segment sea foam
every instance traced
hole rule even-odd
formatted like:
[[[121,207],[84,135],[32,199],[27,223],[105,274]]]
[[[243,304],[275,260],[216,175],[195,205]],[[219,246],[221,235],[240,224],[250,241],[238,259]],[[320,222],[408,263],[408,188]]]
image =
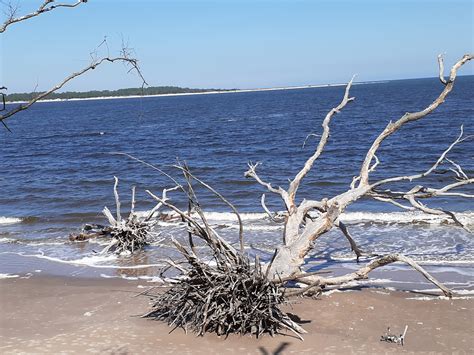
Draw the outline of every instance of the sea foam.
[[[22,220],[21,218],[11,217],[0,216],[0,225],[4,225],[20,223]]]

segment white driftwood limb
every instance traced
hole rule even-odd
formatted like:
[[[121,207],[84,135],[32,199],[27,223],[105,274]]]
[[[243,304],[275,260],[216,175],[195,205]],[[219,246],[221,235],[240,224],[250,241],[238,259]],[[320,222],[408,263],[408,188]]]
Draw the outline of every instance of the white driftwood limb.
[[[290,208],[290,202],[289,197],[287,191],[286,191],[282,188],[281,187],[275,188],[269,183],[262,180],[259,176],[256,171],[257,167],[262,163],[258,162],[254,164],[250,162],[249,164],[248,162],[248,168],[249,168],[244,174],[245,177],[255,179],[256,182],[263,186],[267,188],[268,191],[276,194],[281,195],[280,196],[284,202],[285,206],[289,211]]]
[[[104,207],[103,211],[102,211],[111,226],[116,226],[117,224],[117,222],[113,216],[110,210],[106,207]]]
[[[320,140],[316,149],[312,156],[308,158],[303,167],[294,178],[291,182],[288,191],[289,198],[293,207],[296,193],[299,187],[302,180],[307,174],[311,169],[315,161],[319,158],[322,153],[327,142],[330,134],[330,125],[331,120],[335,114],[340,112],[348,103],[354,100],[354,97],[349,97],[349,92],[353,82],[355,75],[346,86],[345,93],[342,100],[339,105],[335,107],[329,111],[324,119],[322,124],[323,130]]]
[[[452,297],[452,291],[441,283],[411,258],[398,254],[391,254],[378,257],[368,263],[355,272],[341,276],[325,278],[320,276],[314,275],[299,279],[299,281],[309,284],[319,280],[321,286],[334,286],[346,284],[353,281],[367,279],[370,272],[380,267],[396,262],[402,262],[410,266],[421,274],[429,281],[439,288],[447,297]]]
[[[307,160],[305,165],[291,182],[287,192],[280,188],[276,189],[259,178],[255,170],[258,165],[250,164],[246,176],[251,177],[270,191],[279,194],[283,199],[287,208],[287,218],[285,222],[283,238],[283,245],[279,247],[267,269],[269,277],[278,277],[283,278],[300,273],[305,258],[313,247],[318,238],[330,230],[335,226],[339,226],[357,255],[362,253],[355,243],[348,230],[338,223],[338,217],[349,205],[365,196],[373,197],[378,200],[391,203],[399,207],[410,210],[418,209],[437,214],[445,214],[460,224],[455,215],[445,211],[432,210],[416,201],[420,199],[438,196],[445,196],[470,197],[470,195],[453,189],[472,183],[471,179],[467,178],[461,173],[462,169],[455,166],[457,182],[441,188],[420,187],[401,193],[384,190],[380,191],[380,187],[392,182],[410,181],[423,178],[433,172],[447,159],[447,155],[455,146],[469,138],[463,136],[463,128],[455,141],[443,152],[439,158],[429,169],[419,174],[393,177],[370,183],[369,176],[380,164],[376,152],[385,139],[398,131],[403,125],[423,118],[442,104],[452,89],[459,68],[474,57],[469,54],[454,64],[443,90],[436,100],[424,109],[414,113],[407,113],[394,123],[390,122],[374,141],[367,153],[361,168],[359,176],[354,177],[349,190],[331,198],[324,198],[320,201],[309,201],[303,200],[298,207],[295,202],[296,192],[303,178],[311,169],[315,161],[321,154],[329,136],[330,130],[329,124],[332,116],[339,110],[330,111],[323,122],[323,131],[318,146],[312,156]],[[307,279],[310,283],[320,279],[321,285],[340,284],[351,280],[365,278],[370,271],[378,267],[397,261],[405,262],[413,267],[438,286],[448,295],[450,291],[442,285],[412,260],[400,255],[391,255],[377,258],[356,273],[334,278],[324,278],[317,276]],[[342,102],[342,107],[349,102],[348,86]],[[309,211],[317,211],[318,215],[308,217]],[[411,205],[407,206],[398,201],[406,200]]]
[[[118,179],[115,175],[114,177],[114,192],[116,207],[116,219],[117,223],[120,223],[122,219],[120,210],[121,206],[118,191],[117,189],[118,185]]]
[[[438,55],[439,73],[439,78],[442,84],[446,85],[447,83],[447,82],[444,76],[444,59],[442,54],[440,54]]]
[[[456,139],[451,143],[447,149],[445,149],[433,165],[429,167],[426,171],[418,174],[399,176],[389,178],[380,180],[370,184],[371,190],[379,186],[384,185],[390,183],[402,181],[411,181],[423,178],[429,175],[435,171],[442,163],[446,158],[449,152],[457,145],[465,141],[471,137],[464,137],[464,130],[462,124],[460,128],[460,133]]]
[[[365,158],[360,171],[360,185],[369,185],[369,168],[372,160],[378,149],[384,140],[396,132],[407,123],[416,121],[428,115],[436,109],[439,105],[443,103],[447,96],[452,91],[457,74],[458,69],[474,57],[472,54],[466,54],[452,67],[449,78],[446,83],[443,90],[440,94],[431,104],[421,111],[411,113],[409,112],[405,113],[401,118],[394,122],[390,122],[383,131],[374,141]]]
[[[129,217],[130,218],[134,215],[135,209],[135,197],[136,187],[134,186],[132,186],[132,194],[131,205]]]
[[[6,20],[0,27],[0,34],[6,31],[7,27],[15,23],[21,22],[48,12],[58,8],[73,8],[87,2],[87,0],[78,0],[73,3],[57,3],[53,0],[45,0],[39,7],[36,11],[25,15],[16,17],[16,13],[19,8],[11,3],[11,2],[7,4],[8,9],[7,11],[9,12]]]
[[[158,202],[150,211],[145,219],[145,221],[147,221],[151,219],[154,215],[163,205],[163,203],[162,202]],[[180,188],[180,186],[175,186],[175,187],[167,189],[163,189],[162,194],[162,200],[164,201],[168,201],[169,199],[167,195],[168,192],[173,191],[174,191]]]
[[[261,199],[261,205],[264,210],[270,219],[272,221],[276,223],[280,223],[284,221],[283,216],[280,216],[276,213],[271,212],[268,208],[265,203],[265,194],[262,194]]]
[[[451,160],[447,158],[445,159],[455,167],[449,169],[454,172],[459,180],[463,180],[468,179],[468,177],[463,170],[460,165]]]

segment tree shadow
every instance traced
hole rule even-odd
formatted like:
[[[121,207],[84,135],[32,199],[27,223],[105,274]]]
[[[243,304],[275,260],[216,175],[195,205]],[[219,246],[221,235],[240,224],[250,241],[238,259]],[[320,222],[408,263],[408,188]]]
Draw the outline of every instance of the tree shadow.
[[[264,348],[265,347],[260,347],[258,348],[262,355],[278,355],[282,354],[285,349],[291,344],[287,342],[283,342],[279,344],[279,345],[274,351],[270,351]]]

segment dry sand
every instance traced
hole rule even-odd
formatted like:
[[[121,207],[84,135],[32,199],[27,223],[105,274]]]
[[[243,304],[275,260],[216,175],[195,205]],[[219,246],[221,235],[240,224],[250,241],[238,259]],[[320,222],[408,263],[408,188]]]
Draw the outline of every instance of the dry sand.
[[[275,337],[265,336],[259,339],[248,336],[232,336],[226,339],[210,334],[200,337],[177,330],[169,335],[170,328],[163,323],[136,317],[148,309],[148,298],[133,296],[143,290],[139,285],[150,285],[142,282],[109,279],[98,280],[35,276],[29,279],[20,278],[0,280],[0,304],[1,308],[0,341],[0,354],[41,353],[166,354],[215,354],[237,353],[241,354],[332,353],[382,353],[419,352],[463,354],[474,353],[474,342],[472,336],[474,328],[473,300],[460,299],[423,301],[408,299],[417,295],[383,290],[365,289],[328,295],[319,300],[301,299],[288,311],[299,316],[307,333],[303,342],[287,334]],[[389,325],[395,333],[402,332],[405,325],[409,325],[405,346],[380,342],[380,337]]]

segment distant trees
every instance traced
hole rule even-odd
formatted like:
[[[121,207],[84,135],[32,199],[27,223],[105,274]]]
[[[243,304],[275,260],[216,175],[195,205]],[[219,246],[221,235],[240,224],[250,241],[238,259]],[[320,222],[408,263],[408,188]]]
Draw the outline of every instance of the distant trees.
[[[81,98],[104,97],[120,97],[142,95],[180,94],[181,93],[199,93],[213,91],[225,91],[221,89],[207,89],[185,88],[173,86],[161,86],[157,87],[129,88],[114,90],[95,90],[84,92],[63,92],[61,93],[53,92],[45,96],[44,99],[64,99]],[[33,92],[29,93],[15,93],[6,95],[6,102],[25,101],[29,101],[33,99],[38,95],[44,93]]]

